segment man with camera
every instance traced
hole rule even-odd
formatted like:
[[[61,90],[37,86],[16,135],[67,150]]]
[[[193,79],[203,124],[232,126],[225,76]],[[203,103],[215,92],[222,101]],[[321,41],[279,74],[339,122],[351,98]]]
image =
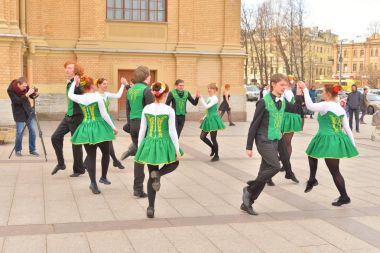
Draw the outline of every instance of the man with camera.
[[[38,96],[37,89],[33,88],[29,88],[26,79],[23,77],[19,77],[21,78],[12,81],[8,87],[7,92],[10,98],[12,103],[12,107],[13,117],[16,123],[16,135],[15,146],[16,156],[22,156],[21,149],[22,151],[22,139],[23,135],[22,131],[26,123],[29,133],[29,153],[33,156],[40,156],[36,151],[36,147],[35,118],[33,110],[30,103],[29,98],[32,98]]]
[[[52,143],[57,157],[58,163],[51,173],[52,175],[56,174],[60,170],[65,170],[66,167],[63,155],[63,143],[64,137],[69,131],[73,135],[75,131],[82,121],[83,117],[82,111],[79,105],[67,97],[68,106],[66,114],[64,118],[59,125],[53,134],[51,138]],[[73,174],[70,175],[70,177],[77,177],[85,173],[85,170],[83,162],[83,156],[82,145],[72,145],[73,156],[74,160],[73,169]],[[78,75],[79,76],[83,76],[83,70],[80,65],[73,61],[67,61],[64,65],[65,71],[67,78],[66,92],[66,96],[71,85],[74,80],[74,76]],[[83,92],[80,86],[75,88],[74,94],[82,94]]]

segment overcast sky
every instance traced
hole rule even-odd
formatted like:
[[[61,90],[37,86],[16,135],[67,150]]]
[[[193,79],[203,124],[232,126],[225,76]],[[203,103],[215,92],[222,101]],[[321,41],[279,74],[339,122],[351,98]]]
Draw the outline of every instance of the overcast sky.
[[[309,26],[317,26],[322,30],[331,29],[333,33],[338,34],[340,39],[354,39],[358,36],[368,35],[368,26],[371,21],[380,20],[380,0],[305,0],[307,12],[306,17],[307,15],[306,24]],[[264,1],[262,0],[242,0],[242,2],[253,6],[256,3]]]

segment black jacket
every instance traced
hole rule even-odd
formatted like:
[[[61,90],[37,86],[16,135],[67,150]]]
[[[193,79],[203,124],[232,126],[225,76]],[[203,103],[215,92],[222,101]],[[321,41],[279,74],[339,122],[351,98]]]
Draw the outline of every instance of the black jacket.
[[[12,103],[12,107],[13,117],[16,123],[17,122],[26,122],[31,114],[32,110],[31,105],[29,99],[25,95],[21,96],[18,96],[14,91],[12,87],[12,82],[8,87],[7,91]]]
[[[265,103],[263,99],[262,99],[257,102],[256,108],[252,122],[251,122],[248,134],[246,149],[248,150],[252,150],[253,144],[255,139],[260,138],[262,140],[269,141],[267,135],[268,137],[269,116],[269,112],[265,108]],[[292,104],[288,102],[284,99],[283,101],[286,103],[285,112],[289,112],[294,113],[301,114],[303,108],[298,104]],[[281,108],[281,101],[274,103],[278,109]],[[272,99],[275,101],[275,97],[271,92]]]

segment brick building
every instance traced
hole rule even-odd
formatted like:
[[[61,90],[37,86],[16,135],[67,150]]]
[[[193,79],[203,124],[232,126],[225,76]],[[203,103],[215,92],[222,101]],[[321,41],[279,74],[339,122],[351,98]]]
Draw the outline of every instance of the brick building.
[[[0,83],[0,111],[3,116],[0,120],[0,125],[12,123],[10,102],[5,91],[12,79],[25,75],[31,85],[38,87],[41,94],[38,105],[40,116],[58,119],[62,117],[66,109],[65,88],[65,78],[62,64],[69,59],[74,59],[84,67],[87,74],[95,78],[104,77],[110,81],[110,91],[116,91],[119,85],[118,81],[121,76],[130,77],[133,69],[139,65],[145,65],[151,68],[154,80],[163,80],[172,85],[177,78],[184,79],[189,90],[193,93],[199,89],[203,95],[207,95],[206,85],[211,82],[216,82],[220,87],[226,83],[231,84],[232,104],[236,119],[245,119],[245,105],[243,86],[243,54],[240,47],[240,0],[217,0],[213,1],[201,0],[190,1],[186,0],[75,0],[57,1],[39,0],[0,0],[0,60],[1,64]],[[125,118],[125,100],[111,103],[111,111],[116,118]],[[189,118],[198,119],[200,109],[189,106]]]

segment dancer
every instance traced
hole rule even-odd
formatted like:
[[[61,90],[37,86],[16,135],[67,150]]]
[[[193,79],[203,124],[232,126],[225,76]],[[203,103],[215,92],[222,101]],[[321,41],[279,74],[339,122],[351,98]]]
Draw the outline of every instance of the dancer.
[[[132,140],[136,147],[138,146],[138,138],[141,122],[142,112],[144,107],[149,104],[153,103],[153,96],[151,90],[148,86],[151,80],[150,71],[148,67],[144,66],[139,66],[134,72],[134,76],[133,78],[136,83],[128,90],[127,97],[127,104],[128,120],[130,123],[130,132]],[[141,198],[147,197],[147,194],[143,190],[143,184],[145,176],[144,171],[144,164],[134,162],[134,183],[133,187],[134,191],[134,196]]]
[[[198,104],[199,97],[200,95],[198,91],[196,92],[196,96],[195,100],[191,95],[190,92],[184,89],[184,81],[181,79],[179,79],[175,81],[175,89],[170,92],[169,93],[167,97],[166,104],[168,105],[172,104],[173,109],[175,110],[176,118],[176,127],[177,133],[179,138],[185,123],[187,110],[186,112],[186,109],[187,101],[188,101],[195,106]]]
[[[222,119],[224,114],[226,112],[227,112],[229,124],[229,126],[234,126],[236,125],[232,122],[231,111],[230,96],[229,89],[230,91],[230,87],[229,83],[224,85],[223,100],[219,107],[219,115]]]
[[[108,113],[109,111],[109,106],[110,102],[109,99],[111,98],[118,99],[122,96],[124,89],[124,88],[127,84],[127,80],[126,79],[122,77],[120,81],[121,83],[118,93],[111,93],[107,92],[108,88],[108,82],[105,78],[101,78],[96,81],[96,85],[98,88],[98,92],[103,98]],[[114,143],[110,142],[110,155],[113,161],[113,165],[114,167],[118,167],[120,169],[126,169],[116,157],[113,144]]]
[[[304,82],[298,82],[299,86],[304,90],[306,105],[308,109],[315,112],[319,112],[318,117],[319,130],[310,143],[306,151],[308,157],[310,169],[310,176],[305,191],[308,192],[312,190],[314,186],[318,185],[318,182],[315,177],[319,158],[323,158],[333,178],[335,184],[341,196],[331,204],[334,206],[339,206],[350,203],[350,199],[346,191],[345,181],[340,172],[339,163],[341,158],[350,158],[358,155],[358,154],[352,132],[350,128],[346,114],[343,108],[336,102],[336,98],[341,88],[339,85],[324,85],[322,96],[323,96],[325,102],[313,103]],[[342,127],[343,125],[344,133]]]
[[[248,157],[252,157],[252,147],[255,139],[256,143],[257,149],[262,158],[259,172],[257,177],[255,180],[247,182],[248,186],[243,188],[243,202],[241,206],[241,209],[251,215],[257,215],[252,205],[259,196],[263,190],[267,181],[275,175],[281,170],[278,146],[282,136],[281,130],[284,113],[285,112],[301,113],[301,109],[298,105],[294,105],[287,102],[287,101],[281,97],[288,85],[288,80],[286,76],[281,74],[276,74],[271,77],[271,93],[265,95],[263,99],[258,102],[256,108],[253,120],[250,126],[247,140],[246,151]]]
[[[224,124],[217,112],[218,104],[218,99],[216,95],[215,95],[218,89],[215,83],[210,83],[208,86],[209,97],[206,103],[203,97],[200,97],[200,101],[205,108],[206,106],[207,112],[203,118],[200,127],[202,130],[200,137],[200,139],[204,142],[211,148],[211,152],[210,156],[214,156],[211,160],[212,162],[219,161],[219,151],[217,139],[217,131],[225,128]],[[211,140],[206,137],[210,132]]]
[[[137,148],[133,141],[129,146],[127,150],[128,151],[123,152],[123,153],[120,159],[123,160],[124,160],[130,156],[134,156],[137,150]],[[130,124],[128,116],[129,113],[126,109],[127,123],[123,126],[123,130],[129,134],[130,134]],[[135,83],[135,82],[132,78],[131,82],[126,85],[126,106],[128,102],[128,95],[127,97],[128,91]]]
[[[78,104],[74,102],[68,97],[67,101],[68,103],[67,111],[65,116],[51,137],[52,144],[55,151],[57,157],[58,163],[51,173],[52,175],[56,174],[60,170],[65,170],[66,167],[63,155],[63,143],[64,137],[69,131],[72,136],[81,122],[82,122],[83,118],[82,110]],[[85,170],[83,162],[83,154],[81,145],[72,145],[73,156],[74,160],[73,167],[73,174],[70,175],[70,177],[77,177],[80,175],[85,173]],[[66,75],[68,79],[66,89],[66,97],[71,85],[74,81],[74,76],[76,75],[83,76],[83,68],[78,64],[73,61],[67,61],[64,65]],[[83,92],[80,86],[75,86],[74,93],[79,95],[83,93]]]
[[[282,129],[283,137],[281,142],[282,142],[279,148],[280,152],[280,159],[284,166],[284,160],[285,159],[281,159],[281,154],[288,158],[289,161],[285,163],[286,166],[284,168],[286,172],[284,177],[291,180],[296,183],[300,183],[299,182],[291,168],[290,158],[292,154],[292,140],[294,133],[302,131],[302,119],[301,114],[288,112],[284,112],[284,116],[283,120]],[[295,104],[295,100],[293,92],[289,88],[284,91],[284,97],[288,103]],[[285,143],[285,146],[287,153],[283,149]],[[297,104],[301,107],[303,105]]]
[[[75,145],[80,145],[84,144],[85,149],[87,153],[87,169],[91,182],[89,187],[94,194],[100,194],[96,181],[96,153],[98,146],[102,153],[102,159],[101,163],[102,167],[102,174],[99,183],[110,184],[107,178],[107,174],[110,157],[110,143],[118,132],[109,115],[106,108],[103,97],[99,94],[94,92],[94,86],[93,79],[90,77],[84,76],[80,78],[77,75],[68,92],[69,98],[73,101],[80,104],[83,112],[84,118],[82,122],[78,127],[71,139],[72,143]],[[81,85],[85,93],[82,95],[78,95],[74,94],[74,89],[80,85]]]
[[[138,149],[134,158],[137,163],[147,164],[149,172],[149,179],[147,185],[149,205],[147,209],[147,218],[154,218],[155,208],[155,201],[156,193],[160,188],[160,177],[172,172],[178,167],[181,154],[179,147],[178,136],[176,131],[175,114],[174,110],[169,106],[165,104],[167,94],[169,90],[168,86],[162,82],[157,82],[152,85],[152,92],[155,98],[155,102],[145,107],[142,112],[141,123],[138,140]],[[164,164],[160,169],[159,164]]]

